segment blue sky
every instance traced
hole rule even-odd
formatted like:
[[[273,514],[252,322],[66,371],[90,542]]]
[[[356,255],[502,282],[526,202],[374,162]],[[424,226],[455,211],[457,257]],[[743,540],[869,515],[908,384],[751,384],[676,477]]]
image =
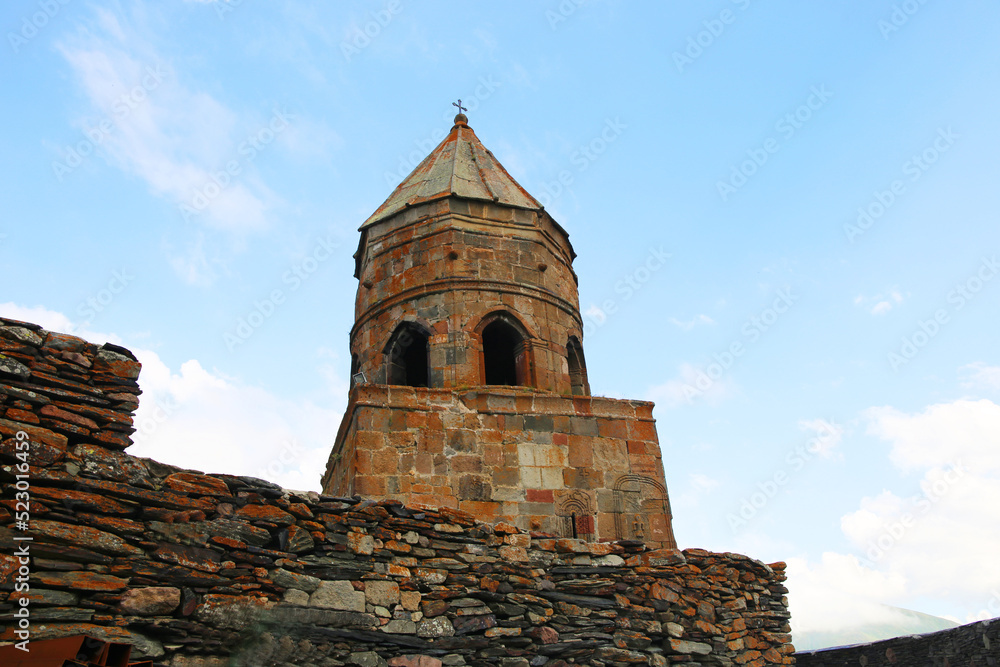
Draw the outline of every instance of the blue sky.
[[[287,2],[87,3],[36,0],[3,4],[3,85],[0,247],[0,313],[136,349],[144,363],[137,453],[197,469],[258,474],[295,488],[316,488],[347,394],[357,228],[447,131],[459,97],[479,138],[572,235],[587,326],[584,344],[594,394],[653,400],[680,545],[743,552],[766,561],[787,560],[796,633],[892,620],[887,604],[966,621],[1000,614],[1000,573],[990,557],[1000,546],[1000,360],[997,353],[1000,115],[1000,7],[988,0],[814,3],[741,1],[633,3],[594,0],[503,4],[382,2],[327,5]]]

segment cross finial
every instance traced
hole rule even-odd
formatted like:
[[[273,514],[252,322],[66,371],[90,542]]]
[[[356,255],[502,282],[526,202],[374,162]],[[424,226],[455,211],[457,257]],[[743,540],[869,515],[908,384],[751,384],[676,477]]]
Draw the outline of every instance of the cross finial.
[[[452,105],[457,107],[459,109],[459,113],[465,113],[463,112],[467,110],[467,108],[463,107],[461,103],[461,99],[459,99],[457,103],[453,102]]]

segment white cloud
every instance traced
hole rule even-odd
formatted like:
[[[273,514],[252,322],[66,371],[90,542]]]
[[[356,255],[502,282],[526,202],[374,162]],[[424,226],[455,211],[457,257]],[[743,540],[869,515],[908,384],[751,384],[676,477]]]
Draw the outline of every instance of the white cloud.
[[[830,458],[841,441],[844,431],[842,426],[821,418],[810,420],[800,420],[798,424],[801,430],[816,432],[816,437],[811,439],[808,446],[809,451],[825,458]]]
[[[868,432],[892,443],[890,457],[895,465],[907,472],[917,469],[946,468],[960,461],[967,467],[975,469],[979,473],[996,474],[1000,468],[1000,406],[989,400],[960,399],[953,402],[931,405],[918,414],[907,414],[890,407],[880,407],[868,409],[863,415],[869,420]]]
[[[651,387],[647,392],[647,400],[651,400],[663,407],[674,408],[703,401],[711,405],[716,405],[729,398],[737,393],[736,384],[732,379],[724,375],[716,379],[711,378],[707,373],[690,364],[684,363],[679,367],[678,376],[662,384]]]
[[[837,632],[892,621],[894,614],[881,601],[898,598],[905,593],[907,581],[900,573],[885,573],[864,568],[855,556],[828,552],[823,554],[820,563],[811,563],[801,558],[789,558],[786,572],[789,591],[789,605],[792,616],[793,633],[816,632]]]
[[[700,324],[714,324],[715,322],[712,318],[704,314],[698,314],[688,321],[682,321],[675,318],[670,318],[670,322],[679,328],[685,331],[689,331]]]
[[[689,476],[689,482],[691,487],[697,491],[707,493],[712,491],[720,485],[719,481],[701,473],[691,473]]]
[[[192,204],[197,193],[211,187],[213,174],[223,168],[229,159],[239,159],[236,140],[252,121],[242,119],[207,93],[187,89],[166,59],[129,25],[121,23],[114,14],[98,8],[93,28],[83,28],[57,47],[73,69],[90,105],[89,118],[78,120],[81,130],[101,139],[95,142],[112,165],[142,178],[154,193],[177,204]],[[192,215],[192,219],[220,229],[235,232],[257,231],[267,227],[267,210],[276,198],[264,184],[254,178],[252,165],[244,164],[242,177],[234,177],[209,202],[203,213]]]
[[[962,386],[968,389],[1000,389],[1000,366],[989,366],[982,362],[977,362],[960,367],[959,372],[960,376],[963,376]]]
[[[298,490],[318,490],[342,412],[300,398],[280,397],[264,389],[244,384],[205,369],[195,360],[186,361],[176,373],[168,368],[155,353],[147,350],[135,350],[143,368],[139,381],[144,393],[134,421],[138,430],[133,437],[136,443],[128,453],[184,467],[210,472],[255,476]],[[328,394],[346,396],[347,386],[337,377]]]
[[[885,488],[861,500],[857,509],[841,517],[841,530],[855,548],[855,554],[824,553],[820,564],[790,558],[787,571],[793,633],[813,641],[840,632],[847,642],[873,638],[864,634],[876,625],[889,634],[909,633],[935,621],[892,607],[923,607],[931,599],[959,612],[964,622],[1000,615],[1000,574],[989,554],[1000,552],[1000,535],[993,529],[1000,521],[1000,406],[990,401],[964,399],[930,406],[912,415],[887,406],[866,410],[867,432],[890,443],[889,459],[904,475],[907,492]],[[801,424],[819,428],[820,420]]]
[[[278,105],[266,109],[236,112],[202,89],[194,76],[174,68],[170,55],[157,49],[155,38],[107,10],[97,8],[92,19],[56,45],[84,94],[85,104],[73,121],[80,133],[59,150],[52,165],[58,178],[73,178],[75,167],[99,155],[111,166],[140,179],[154,195],[165,200],[176,209],[177,220],[227,235],[224,240],[214,242],[225,255],[239,251],[239,238],[272,228],[276,210],[283,202],[262,177],[257,165],[275,152],[301,159],[323,159],[342,144],[340,137],[323,123],[299,116]],[[193,284],[208,284],[216,274],[193,251],[191,258],[172,258],[171,264],[184,280]],[[87,152],[76,150],[82,144]]]
[[[898,288],[893,287],[885,292],[877,294],[871,297],[863,295],[858,295],[854,300],[855,305],[861,306],[867,308],[872,315],[882,315],[889,312],[896,306],[902,303],[904,299]]]
[[[316,351],[320,362],[316,370],[326,381],[326,389],[317,402],[302,396],[282,396],[206,369],[196,360],[188,360],[176,370],[169,368],[155,352],[127,344],[142,364],[139,382],[143,392],[134,422],[137,429],[128,453],[186,468],[208,472],[256,476],[296,490],[318,490],[342,412],[339,406],[347,394],[348,384],[332,367],[337,355],[326,349]],[[26,307],[4,302],[0,307],[0,315],[41,325],[48,330],[74,334],[94,343],[108,341],[123,344],[119,336],[92,332],[79,328],[64,314],[41,307]]]

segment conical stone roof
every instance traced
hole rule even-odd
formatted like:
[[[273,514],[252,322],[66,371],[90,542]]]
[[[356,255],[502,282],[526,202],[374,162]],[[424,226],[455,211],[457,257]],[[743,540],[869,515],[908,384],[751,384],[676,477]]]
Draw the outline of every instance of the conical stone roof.
[[[485,148],[468,124],[465,114],[458,114],[449,135],[402,181],[388,198],[362,225],[362,229],[397,213],[406,207],[451,196],[480,200],[523,209],[541,210],[543,206],[515,181],[489,150]]]

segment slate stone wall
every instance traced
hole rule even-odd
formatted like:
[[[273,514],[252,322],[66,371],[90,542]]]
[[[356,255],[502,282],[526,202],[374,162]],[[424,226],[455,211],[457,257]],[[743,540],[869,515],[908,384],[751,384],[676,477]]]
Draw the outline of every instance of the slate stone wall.
[[[127,351],[4,320],[0,327],[0,490],[0,643],[20,641],[17,611],[27,608],[32,639],[84,634],[133,643],[137,654],[170,666],[221,665],[413,666],[484,665],[563,667],[570,663],[594,665],[746,665],[793,664],[782,563],[769,566],[741,555],[650,548],[637,541],[597,543],[531,533],[505,523],[484,523],[463,511],[409,509],[397,503],[287,491],[260,479],[183,470],[126,454],[139,366]],[[29,528],[19,525],[16,483],[26,473],[30,498]],[[29,535],[27,565],[16,553]],[[17,590],[25,566],[29,590]]]
[[[855,667],[860,665],[868,667],[912,666],[927,667],[996,667],[1000,662],[1000,619],[992,619],[928,634],[902,637],[848,647],[795,653],[798,667]]]

